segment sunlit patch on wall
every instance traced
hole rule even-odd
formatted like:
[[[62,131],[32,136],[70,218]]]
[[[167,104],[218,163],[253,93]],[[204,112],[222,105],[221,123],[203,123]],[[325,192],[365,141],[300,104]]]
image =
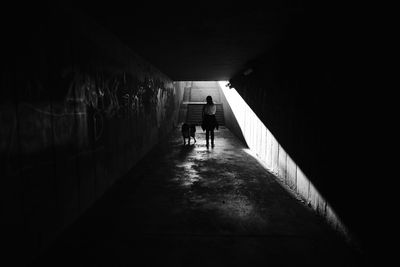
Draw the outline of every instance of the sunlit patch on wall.
[[[244,150],[255,158],[270,172],[274,174],[285,187],[290,192],[303,201],[320,215],[325,218],[330,225],[344,235],[348,241],[353,241],[347,229],[338,217],[331,206],[326,201],[291,157],[286,152],[271,132],[266,127],[235,89],[230,87],[229,82],[225,81],[218,81],[219,85],[235,117],[248,148]]]

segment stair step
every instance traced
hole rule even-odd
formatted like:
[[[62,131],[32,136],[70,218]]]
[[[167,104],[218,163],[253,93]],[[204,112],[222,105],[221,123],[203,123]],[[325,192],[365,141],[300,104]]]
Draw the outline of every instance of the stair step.
[[[202,119],[202,114],[203,104],[188,104],[187,114],[187,118],[186,122],[192,124],[201,125]],[[216,116],[217,122],[218,120],[219,125],[225,125],[223,109],[222,104],[217,104]]]

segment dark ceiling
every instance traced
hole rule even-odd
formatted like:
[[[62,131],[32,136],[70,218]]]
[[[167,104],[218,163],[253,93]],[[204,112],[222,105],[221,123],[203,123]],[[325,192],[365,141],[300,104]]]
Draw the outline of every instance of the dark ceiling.
[[[174,80],[227,80],[237,73],[244,70],[251,61],[266,53],[292,33],[294,25],[303,25],[309,11],[302,1],[269,1],[252,3],[248,1],[214,2],[197,1],[173,3],[166,1],[160,4],[152,1],[142,2],[114,0],[107,3],[86,1],[80,2],[75,5],[98,23],[113,33],[136,52],[161,70]]]

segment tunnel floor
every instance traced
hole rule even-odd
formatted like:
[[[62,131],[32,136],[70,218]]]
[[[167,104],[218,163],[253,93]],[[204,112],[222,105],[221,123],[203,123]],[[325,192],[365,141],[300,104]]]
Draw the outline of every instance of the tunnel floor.
[[[197,144],[185,147],[178,128],[166,139],[159,144],[122,179],[117,182],[101,199],[60,236],[53,246],[34,262],[33,266],[253,266],[361,266],[360,259],[357,254],[340,239],[331,230],[322,220],[279,184],[273,175],[269,173],[251,156],[245,152],[245,146],[227,129],[223,127],[215,134],[216,146],[207,150],[205,143],[205,135],[198,126],[197,131]]]

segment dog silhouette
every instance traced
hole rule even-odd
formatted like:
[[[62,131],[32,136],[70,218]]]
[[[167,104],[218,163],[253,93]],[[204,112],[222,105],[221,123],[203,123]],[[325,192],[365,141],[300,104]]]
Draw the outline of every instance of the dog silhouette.
[[[192,124],[190,124],[184,123],[181,128],[181,131],[183,139],[183,144],[186,145],[186,139],[188,139],[188,145],[190,145],[190,139],[193,138],[195,143],[196,143],[195,133],[196,131],[196,125]]]

